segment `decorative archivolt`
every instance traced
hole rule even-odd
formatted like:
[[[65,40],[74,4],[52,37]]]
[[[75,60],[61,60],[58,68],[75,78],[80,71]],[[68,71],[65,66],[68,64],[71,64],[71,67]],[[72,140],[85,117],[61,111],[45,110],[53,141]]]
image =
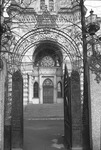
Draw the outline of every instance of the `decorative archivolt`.
[[[53,86],[53,82],[49,79],[46,79],[43,84],[43,86]]]
[[[57,43],[59,43],[65,47],[65,48],[68,54],[68,51],[72,56],[73,58],[74,56],[74,60],[75,62],[75,57],[80,58],[82,55],[77,44],[76,44],[75,40],[74,40],[67,34],[59,30],[55,29],[51,29],[53,28],[49,29],[39,29],[33,30],[29,32],[22,37],[21,38],[17,43],[13,50],[13,58],[16,59],[14,58],[19,58],[20,62],[22,58],[26,51],[27,52],[34,44],[39,42],[40,44],[40,41],[44,41],[46,40],[53,41]]]

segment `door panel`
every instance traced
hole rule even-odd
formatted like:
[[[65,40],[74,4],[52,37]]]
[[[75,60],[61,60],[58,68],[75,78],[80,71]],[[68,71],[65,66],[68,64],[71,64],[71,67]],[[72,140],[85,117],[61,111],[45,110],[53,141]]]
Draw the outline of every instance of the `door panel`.
[[[53,103],[53,86],[44,86],[43,89],[43,103]]]

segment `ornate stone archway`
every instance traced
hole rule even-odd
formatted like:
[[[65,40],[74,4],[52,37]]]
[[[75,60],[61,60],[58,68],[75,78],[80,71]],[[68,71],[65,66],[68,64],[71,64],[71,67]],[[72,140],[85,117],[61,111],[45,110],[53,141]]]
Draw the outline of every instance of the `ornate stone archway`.
[[[19,39],[17,43],[11,52],[13,53],[12,58],[12,64],[16,66],[20,66],[23,58],[28,51],[32,48],[33,48],[33,53],[38,44],[45,41],[49,41],[51,43],[57,44],[61,49],[63,54],[64,52],[65,54],[65,56],[68,57],[72,65],[73,68],[75,64],[78,66],[79,66],[79,61],[83,60],[82,59],[82,50],[73,38],[70,37],[69,34],[67,34],[64,32],[57,29],[49,28],[50,29],[46,28],[42,29],[39,28],[31,31],[27,33]]]

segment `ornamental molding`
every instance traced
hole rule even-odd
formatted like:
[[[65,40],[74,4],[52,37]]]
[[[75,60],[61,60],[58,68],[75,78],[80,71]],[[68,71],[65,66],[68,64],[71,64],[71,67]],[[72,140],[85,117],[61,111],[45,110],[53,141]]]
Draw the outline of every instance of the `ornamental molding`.
[[[75,42],[72,38],[73,37],[71,37],[63,32],[60,31],[56,29],[49,29],[43,28],[45,29],[40,29],[34,30],[28,33],[21,38],[18,42],[14,49],[14,51],[15,55],[20,52],[22,54],[24,54],[22,53],[30,47],[30,45],[31,45],[38,42],[45,40],[48,40],[53,41],[58,43],[62,43],[63,46],[64,44],[64,46],[69,48],[67,49],[71,49],[71,51],[72,55],[75,51],[75,53],[77,52],[80,57],[80,54],[79,49]]]
[[[57,26],[56,23],[56,17],[58,16],[54,15],[50,14],[51,13],[47,10],[47,6],[41,15],[37,14],[37,18],[36,16],[37,22],[37,27],[40,28],[46,27],[47,28],[55,28]]]
[[[36,14],[35,10],[33,9],[35,8],[27,8],[29,7],[25,8],[18,6],[20,5],[15,4],[11,4],[7,9],[8,16],[9,15],[11,15],[13,11],[14,12],[24,14]]]
[[[11,4],[8,8],[7,11],[8,15],[13,19],[10,21],[14,22],[12,21],[19,23],[33,23],[38,27],[42,28],[44,26],[49,27],[53,27],[53,28],[58,26],[59,23],[66,24],[70,24],[70,22],[75,23],[80,22],[81,16],[80,9],[81,8],[77,6],[70,8],[66,8],[61,11],[53,13],[53,14],[47,10],[47,7],[44,8],[46,9],[42,12],[40,12],[36,13],[34,9],[35,8],[23,8],[18,5]]]

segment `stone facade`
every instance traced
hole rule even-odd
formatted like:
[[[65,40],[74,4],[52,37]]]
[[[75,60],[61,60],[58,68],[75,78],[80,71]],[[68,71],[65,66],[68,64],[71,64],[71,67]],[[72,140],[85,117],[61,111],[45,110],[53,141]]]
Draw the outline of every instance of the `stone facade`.
[[[17,5],[17,0],[11,5],[11,6],[8,12],[8,13],[11,17],[15,13],[17,13],[17,15],[15,15],[14,22],[11,26],[11,28],[15,28],[13,30],[14,36],[17,41],[19,41],[16,46],[12,46],[11,51],[19,51],[17,52],[23,55],[23,52],[26,51],[25,55],[21,58],[22,60],[22,64],[21,69],[24,76],[28,75],[28,79],[24,79],[25,83],[24,90],[24,105],[28,104],[29,103],[43,103],[43,84],[44,80],[48,78],[52,80],[53,84],[53,103],[62,103],[63,101],[63,96],[59,98],[57,96],[57,86],[58,82],[62,82],[64,68],[64,64],[66,63],[68,68],[70,74],[73,68],[78,68],[80,64],[78,58],[73,56],[77,53],[76,52],[80,55],[81,55],[79,51],[83,49],[79,49],[80,41],[78,42],[76,38],[77,38],[77,32],[79,32],[79,28],[78,27],[80,24],[80,8],[74,0],[74,2],[68,1],[70,0],[56,2],[58,1],[57,0],[53,1],[53,5],[49,3],[51,2],[47,0],[45,0],[43,5],[44,8],[41,8],[41,1],[37,0],[38,1],[33,2],[29,5],[29,9],[26,9],[26,14],[22,13],[21,15],[20,12],[23,11],[22,8]],[[57,62],[62,64],[60,65],[58,64],[51,67],[52,66],[47,66],[43,67],[39,65],[38,67],[36,63],[37,62],[46,56],[51,56],[52,59],[53,57],[56,64],[57,58],[60,60]],[[33,94],[33,84],[38,81],[39,87],[39,97],[34,99]],[[75,30],[74,27],[71,22],[79,24],[75,27]],[[24,36],[24,38],[17,36],[19,35],[19,31],[21,32],[22,36]],[[17,56],[14,57],[16,64],[18,63]],[[30,49],[28,48],[29,46],[34,43],[38,43],[39,44],[34,44]],[[68,55],[73,55],[72,61],[71,63],[70,56]],[[22,7],[24,7],[24,4],[28,2],[24,1],[23,2]],[[50,5],[54,8],[52,9],[54,10],[50,10]],[[49,31],[44,31],[43,28],[44,28]],[[41,41],[45,41],[42,45]],[[16,29],[17,25],[19,29],[19,30]],[[72,54],[69,54],[69,50],[70,52]],[[18,22],[16,23],[15,19]],[[34,33],[34,29],[36,30]],[[19,13],[16,12],[19,11]],[[74,38],[75,40],[72,39]],[[29,49],[28,51],[27,48]],[[27,86],[26,84],[27,81]]]
[[[62,76],[63,76],[61,68],[55,68],[57,67],[49,68],[43,68],[39,67],[38,69],[38,67],[34,67],[33,71],[31,72],[27,72],[28,75],[29,73],[29,78],[25,81],[28,81],[28,90],[27,88],[25,92],[27,93],[28,91],[29,93],[28,97],[29,101],[25,98],[24,104],[26,105],[27,101],[28,103],[39,104],[37,103],[43,104],[43,84],[46,79],[50,79],[53,83],[53,103],[61,103],[63,102],[63,98],[62,97],[60,98],[57,97],[57,88],[58,82],[61,82],[63,85],[62,80]],[[33,87],[34,89],[34,84],[36,81],[39,85],[39,94],[38,98],[36,98],[32,95],[34,95],[33,89],[34,91]]]

